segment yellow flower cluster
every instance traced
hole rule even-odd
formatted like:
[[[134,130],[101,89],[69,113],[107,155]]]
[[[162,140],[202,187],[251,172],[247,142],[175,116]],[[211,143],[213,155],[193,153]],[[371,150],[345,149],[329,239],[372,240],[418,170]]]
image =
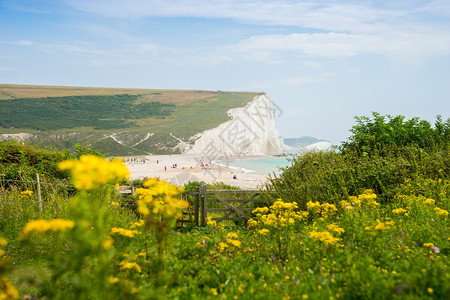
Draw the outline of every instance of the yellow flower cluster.
[[[0,276],[0,299],[2,300],[17,299],[19,298],[19,294],[17,289],[11,284],[9,280],[6,276],[2,276],[1,278]]]
[[[139,232],[136,230],[130,230],[122,228],[118,228],[114,227],[115,228],[111,228],[111,234],[115,234],[122,235],[122,236],[131,238],[138,234]]]
[[[231,249],[229,250],[234,250],[241,247],[241,241],[238,240],[239,237],[237,233],[233,232],[229,232],[228,234],[227,232],[227,237],[225,242],[219,242],[217,246],[218,246],[220,252],[224,251],[227,248]]]
[[[22,198],[20,199],[31,197],[33,195],[33,191],[29,190],[24,191],[20,192],[19,198]]]
[[[321,204],[317,201],[315,202],[309,201],[306,206],[308,211],[309,212],[313,215],[319,215],[321,211]]]
[[[1,257],[4,253],[4,250],[2,248],[6,246],[8,242],[5,238],[0,237],[0,255]],[[1,268],[1,264],[0,266]]]
[[[339,238],[336,238],[332,236],[330,232],[326,231],[322,232],[312,231],[308,233],[308,237],[314,240],[314,241],[321,242],[327,245],[328,246],[337,244],[340,240]]]
[[[121,270],[129,270],[134,271],[140,273],[141,271],[141,267],[135,262],[131,262],[123,261],[119,263],[119,265]]]
[[[218,245],[219,251],[222,252],[227,248],[228,248],[228,244],[223,242],[219,242]]]
[[[257,234],[266,235],[270,232],[268,229],[264,228],[262,229],[261,229],[257,231],[259,233]]]
[[[355,206],[370,206],[375,207],[381,205],[375,200],[378,196],[372,192],[374,191],[370,189],[366,189],[362,194],[357,196],[358,197],[352,196],[349,197],[349,201]]]
[[[210,226],[215,228],[216,226],[217,228],[217,223],[216,221],[211,219],[211,217],[207,217],[206,220],[207,226]]]
[[[428,248],[433,248],[434,246],[434,244],[432,243],[425,243],[424,242],[423,247]]]
[[[298,204],[295,202],[284,202],[279,198],[270,208],[264,207],[253,210],[253,212],[264,226],[273,227],[284,227],[289,225],[293,225],[298,220],[302,220],[309,215],[308,213],[303,211],[299,212],[294,211],[298,208]],[[258,222],[253,220],[248,225],[256,227]]]
[[[170,184],[166,181],[158,181],[155,177],[144,182],[145,188],[138,188],[135,193],[139,196],[139,200],[137,201],[138,207],[137,211],[144,216],[148,215],[152,213],[156,215],[162,215],[168,217],[180,217],[181,210],[189,206],[188,201],[180,200],[177,196],[184,191],[183,187],[178,187],[174,185]]]
[[[345,230],[344,229],[339,227],[334,224],[329,224],[327,227],[328,230],[339,235],[345,232]]]
[[[133,229],[138,227],[142,227],[145,223],[145,221],[141,219],[139,221],[133,222],[130,223],[131,227],[130,225],[130,229]]]
[[[378,218],[377,221],[377,225],[373,226],[369,226],[365,227],[365,230],[369,231],[374,230],[382,231],[383,230],[387,230],[391,228],[394,224],[394,221],[387,221],[383,223]]]
[[[247,224],[250,229],[255,228],[258,226],[258,222],[257,221],[253,219],[249,219],[247,223]]]
[[[129,175],[129,171],[122,161],[118,159],[113,160],[110,162],[104,158],[92,155],[82,155],[79,160],[68,160],[60,163],[58,167],[62,170],[71,170],[72,181],[75,187],[79,190],[89,190],[97,188],[102,185],[108,183],[113,184],[118,182],[123,179],[127,178]]]
[[[314,202],[310,201],[306,204],[308,212],[312,215],[316,217],[320,217],[321,216],[324,218],[328,218],[332,216],[336,213],[337,213],[337,209],[335,205],[326,202],[321,204],[318,202]]]
[[[53,231],[51,232],[63,231],[74,228],[74,222],[71,220],[58,219],[46,220],[41,219],[39,220],[33,220],[28,222],[23,229],[21,234],[20,239],[25,239],[33,232],[44,232]]]
[[[430,198],[427,198],[424,202],[425,204],[434,205],[435,204],[435,200]]]
[[[449,212],[446,210],[442,209],[438,207],[434,208],[434,209],[437,214],[438,215],[442,217],[445,217],[449,215]]]
[[[398,209],[393,209],[392,212],[394,214],[406,214],[407,211],[405,209],[401,208],[396,208]]]

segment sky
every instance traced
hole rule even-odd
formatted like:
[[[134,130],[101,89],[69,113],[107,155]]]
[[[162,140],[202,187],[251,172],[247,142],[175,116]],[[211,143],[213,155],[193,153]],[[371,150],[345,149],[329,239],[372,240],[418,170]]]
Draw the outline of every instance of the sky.
[[[240,91],[266,92],[278,108],[276,125],[282,137],[312,136],[338,144],[348,138],[356,116],[371,116],[373,111],[385,115],[403,115],[407,119],[418,117],[434,123],[438,114],[447,119],[450,115],[450,1],[394,0],[379,1],[349,0],[337,1],[329,0],[307,1],[284,0],[38,0],[0,0],[0,83],[69,86]]]

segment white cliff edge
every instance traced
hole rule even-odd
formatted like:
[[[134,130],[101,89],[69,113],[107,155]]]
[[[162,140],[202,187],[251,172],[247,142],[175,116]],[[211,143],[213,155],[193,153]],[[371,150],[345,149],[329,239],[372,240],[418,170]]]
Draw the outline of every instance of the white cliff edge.
[[[187,150],[184,154],[197,155],[202,155],[211,160],[237,156],[274,155],[281,155],[286,147],[279,135],[278,131],[275,127],[275,107],[270,97],[266,94],[262,94],[257,96],[244,107],[230,109],[227,113],[231,119],[215,128],[202,133],[201,137],[197,139],[191,149]]]
[[[329,142],[324,141],[320,142],[314,143],[310,145],[308,145],[304,147],[299,148],[299,149],[304,150],[327,150],[331,147],[331,143]]]

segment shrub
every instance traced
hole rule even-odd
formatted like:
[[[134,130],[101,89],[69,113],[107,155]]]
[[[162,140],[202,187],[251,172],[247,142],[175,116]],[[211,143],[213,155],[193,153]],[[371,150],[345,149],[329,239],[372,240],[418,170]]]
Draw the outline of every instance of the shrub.
[[[441,116],[437,116],[434,129],[427,120],[421,120],[417,117],[404,121],[404,116],[399,115],[394,117],[389,115],[383,116],[378,113],[372,112],[373,119],[364,116],[360,117],[355,117],[357,124],[353,126],[350,131],[352,134],[346,142],[342,143],[340,150],[344,152],[355,150],[362,152],[370,153],[377,150],[381,151],[387,146],[402,146],[415,145],[421,148],[425,148],[442,143],[448,143],[450,136],[450,118],[444,123]]]

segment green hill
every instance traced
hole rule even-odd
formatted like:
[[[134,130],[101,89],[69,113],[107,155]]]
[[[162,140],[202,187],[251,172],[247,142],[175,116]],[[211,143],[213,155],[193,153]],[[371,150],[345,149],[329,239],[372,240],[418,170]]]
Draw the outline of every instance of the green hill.
[[[0,134],[11,136],[26,133],[26,139],[34,144],[51,145],[61,149],[72,148],[74,144],[80,143],[111,155],[128,155],[177,153],[182,150],[179,146],[180,142],[193,143],[192,137],[201,132],[215,127],[228,120],[227,111],[232,108],[243,106],[254,98],[258,93],[187,90],[120,89],[98,88],[66,87],[10,85],[0,84]]]

